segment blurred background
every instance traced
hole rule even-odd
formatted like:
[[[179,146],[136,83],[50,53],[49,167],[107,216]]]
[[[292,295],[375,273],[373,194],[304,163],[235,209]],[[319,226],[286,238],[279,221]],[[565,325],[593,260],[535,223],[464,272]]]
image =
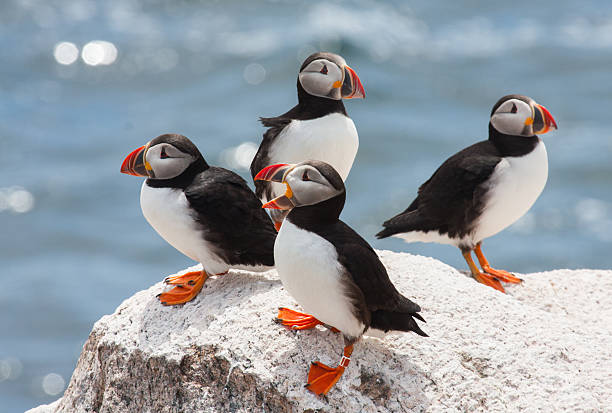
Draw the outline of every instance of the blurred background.
[[[229,167],[249,179],[247,169],[265,130],[256,119],[283,113],[296,103],[295,82],[301,61],[317,49],[340,53],[361,77],[368,98],[345,104],[359,131],[360,149],[347,183],[348,199],[342,217],[376,247],[432,256],[462,270],[467,268],[457,248],[433,244],[406,244],[397,239],[375,240],[381,222],[407,207],[419,187],[450,154],[487,136],[488,112],[499,97],[509,93],[525,93],[547,107],[558,121],[559,130],[545,136],[550,166],[548,185],[531,211],[513,227],[486,241],[484,250],[494,266],[523,273],[562,268],[612,268],[612,175],[610,126],[612,90],[612,3],[604,0],[575,2],[567,0],[492,2],[488,1],[438,2],[309,1],[303,2],[104,0],[3,0],[0,5],[0,282],[0,411],[17,412],[57,399],[64,390],[93,323],[134,293],[193,263],[164,242],[142,218],[139,203],[140,179],[118,173],[125,155],[161,133],[174,132],[191,137],[211,164]]]

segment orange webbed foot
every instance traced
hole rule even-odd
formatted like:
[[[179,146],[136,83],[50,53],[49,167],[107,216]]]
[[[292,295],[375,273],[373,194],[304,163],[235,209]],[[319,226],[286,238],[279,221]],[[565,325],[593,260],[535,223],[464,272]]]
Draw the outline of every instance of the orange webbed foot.
[[[279,308],[278,314],[275,321],[294,330],[300,330],[311,329],[323,323],[314,317],[310,315],[286,308]]]
[[[305,387],[310,391],[318,395],[325,395],[338,381],[344,372],[345,368],[341,365],[335,368],[330,367],[320,362],[312,362],[311,365],[308,376],[308,381]]]
[[[482,268],[484,272],[496,278],[501,281],[509,283],[521,283],[523,280],[515,276],[509,272],[504,270],[498,270],[494,269],[489,266],[483,266]]]
[[[196,284],[198,280],[202,277],[202,271],[194,271],[190,272],[184,274],[166,277],[164,281],[167,284],[181,286],[192,286]]]
[[[479,273],[474,275],[473,275],[476,280],[481,283],[488,286],[493,288],[505,294],[505,290],[498,279],[495,277],[486,273]]]
[[[481,267],[484,272],[490,276],[495,277],[498,281],[502,281],[510,283],[519,283],[523,281],[521,279],[506,271],[502,270],[497,270],[492,268],[483,253],[481,243],[479,243],[474,247],[474,252],[475,252]]]
[[[208,276],[204,271],[197,271],[175,276],[167,277],[165,281],[168,284],[176,286],[169,291],[159,294],[158,298],[163,305],[176,305],[185,303],[193,299],[201,290]]]
[[[309,390],[318,395],[325,395],[337,382],[343,374],[350,362],[350,357],[353,350],[353,345],[351,344],[344,348],[343,356],[338,366],[334,368],[328,366],[320,362],[312,362],[309,372],[307,384],[304,386]]]

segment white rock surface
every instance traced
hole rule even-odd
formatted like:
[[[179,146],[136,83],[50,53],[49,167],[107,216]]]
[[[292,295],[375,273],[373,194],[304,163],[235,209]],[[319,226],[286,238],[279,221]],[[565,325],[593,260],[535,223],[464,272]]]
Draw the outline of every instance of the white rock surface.
[[[534,411],[557,412],[596,412],[612,410],[612,270],[563,270],[524,275],[523,285],[507,286],[507,296],[482,285],[433,258],[379,251],[397,289],[421,305],[426,324],[421,325],[431,338],[422,338],[414,334],[396,334],[383,339],[365,338],[356,345],[351,364],[327,398],[316,397],[303,388],[310,362],[315,359],[335,366],[341,355],[343,343],[339,335],[321,328],[302,332],[289,331],[272,322],[279,305],[298,308],[271,271],[262,275],[237,271],[208,280],[197,299],[180,307],[162,307],[155,297],[163,288],[161,282],[123,302],[113,314],[96,322],[64,397],[54,403],[29,410],[36,413],[57,412],[414,412],[482,411],[493,412]]]

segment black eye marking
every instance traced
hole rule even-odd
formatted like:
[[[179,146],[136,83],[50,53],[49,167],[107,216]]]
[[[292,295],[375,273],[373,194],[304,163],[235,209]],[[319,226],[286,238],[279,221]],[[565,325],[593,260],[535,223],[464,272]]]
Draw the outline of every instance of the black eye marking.
[[[302,180],[305,181],[310,181],[309,177],[308,176],[307,171],[304,171],[303,175],[302,176]]]
[[[325,64],[324,63],[322,70],[321,68],[320,73],[327,75],[328,74],[328,70]]]
[[[166,154],[165,148],[162,148],[160,156],[160,159],[165,159],[170,157]]]
[[[517,113],[517,107],[515,103],[514,102],[511,110],[510,113]]]

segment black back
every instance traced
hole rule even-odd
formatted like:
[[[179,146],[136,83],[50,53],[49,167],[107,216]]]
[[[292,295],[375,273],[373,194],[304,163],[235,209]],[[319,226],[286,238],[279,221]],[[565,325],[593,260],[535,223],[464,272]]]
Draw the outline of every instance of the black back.
[[[275,239],[277,233],[260,202],[242,178],[233,172],[219,167],[209,167],[201,156],[180,175],[174,178],[165,180],[148,179],[146,184],[152,187],[164,187],[183,190],[202,232],[202,237],[216,248],[215,253],[230,265],[274,266],[273,252]]]
[[[216,253],[230,265],[259,265],[274,266],[273,254],[275,238],[277,233],[268,216],[262,208],[261,203],[241,177],[231,171],[218,167],[211,167],[197,175],[193,181],[184,191],[187,199],[195,212],[195,217],[202,229],[203,237],[217,248]]]
[[[386,269],[371,246],[358,234],[341,220],[339,216],[345,201],[345,191],[339,195],[315,205],[295,208],[288,214],[287,219],[297,226],[317,234],[331,243],[337,250],[339,262],[345,269],[345,282],[348,293],[353,302],[355,316],[365,324],[366,328],[371,327],[386,331],[392,330],[407,331],[413,331],[422,336],[427,336],[418,326],[413,317],[424,321],[418,313],[421,309],[417,304],[400,294],[389,279]]]
[[[396,234],[414,231],[425,231],[436,230],[453,238],[460,238],[472,231],[477,219],[483,210],[489,188],[487,183],[498,163],[506,156],[520,156],[530,153],[539,142],[538,136],[519,137],[502,134],[489,124],[489,140],[476,143],[464,149],[446,160],[426,182],[420,186],[417,197],[405,211],[383,223],[384,229],[375,236],[383,238]]]

